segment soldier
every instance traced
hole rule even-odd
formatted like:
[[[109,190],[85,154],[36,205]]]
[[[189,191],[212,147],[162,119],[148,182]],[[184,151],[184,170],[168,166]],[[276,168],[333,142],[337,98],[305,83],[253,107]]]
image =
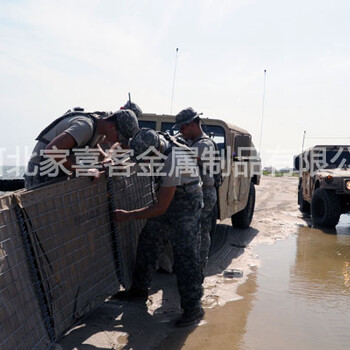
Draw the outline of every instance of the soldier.
[[[126,139],[128,140],[122,140],[122,136],[121,135],[120,141],[116,142],[116,143],[105,140],[101,143],[100,142],[98,147],[100,151],[100,152],[104,159],[103,162],[104,164],[111,163],[112,161],[112,156],[115,149],[121,146],[123,148],[127,148],[128,146],[128,142],[129,138]],[[130,110],[135,113],[136,118],[138,118],[142,115],[142,111],[140,107],[135,103],[129,100],[125,103],[126,104],[119,109],[122,110]],[[137,132],[139,128],[135,128],[135,123],[131,123],[132,130],[133,134]],[[128,125],[125,125],[124,128],[128,128]],[[130,134],[127,130],[125,134]],[[134,133],[134,127],[136,131]]]
[[[203,153],[215,155],[216,146],[213,141],[202,130],[199,114],[190,107],[183,110],[176,115],[176,122],[174,127],[178,128],[190,147],[198,149],[198,159],[199,167],[203,184],[202,189],[204,206],[201,212],[201,230],[200,251],[201,265],[203,269],[207,263],[210,244],[210,234],[212,223],[213,210],[217,201],[217,195],[213,173],[210,173],[209,169],[203,168]]]
[[[139,237],[135,269],[131,288],[127,291],[121,291],[111,298],[127,300],[138,298],[146,300],[148,296],[148,290],[150,286],[152,273],[156,268],[158,257],[163,251],[165,245],[170,239],[174,255],[174,267],[177,277],[177,283],[181,301],[181,306],[184,310],[182,315],[175,325],[181,327],[192,325],[198,323],[204,314],[201,304],[202,288],[202,278],[200,266],[198,247],[198,241],[200,234],[200,214],[202,203],[202,195],[200,179],[192,152],[187,146],[179,144],[168,136],[168,141],[165,136],[151,129],[143,128],[130,140],[130,147],[134,152],[136,159],[150,149],[154,157],[157,153],[164,158],[164,165],[161,171],[164,175],[160,177],[156,204],[146,207],[129,211],[117,209],[114,214],[117,222],[139,219],[148,219]],[[179,172],[179,166],[187,161],[193,165],[187,169],[182,168]]]
[[[135,114],[138,119],[142,114],[142,111],[140,107],[135,103],[128,100],[126,103],[121,109],[127,109],[132,110]]]
[[[77,108],[72,111],[70,110],[61,117],[57,119],[44,129],[36,139],[38,140],[28,164],[25,176],[25,188],[31,189],[66,179],[69,175],[74,175],[74,171],[75,159],[71,152],[73,148],[95,147],[105,139],[111,143],[120,142],[122,146],[127,147],[129,140],[139,129],[137,118],[131,110],[123,109],[112,114],[97,112],[99,113],[87,113],[81,108]],[[42,152],[49,153],[56,167],[60,166],[56,173],[50,174],[43,174],[41,167],[45,159]],[[97,169],[90,169],[88,175],[96,179],[101,175]]]

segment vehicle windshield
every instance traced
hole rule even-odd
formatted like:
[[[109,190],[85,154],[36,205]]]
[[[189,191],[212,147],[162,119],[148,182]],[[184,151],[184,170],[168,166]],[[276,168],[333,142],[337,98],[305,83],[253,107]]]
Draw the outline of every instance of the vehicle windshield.
[[[225,131],[221,126],[215,125],[205,125],[203,122],[202,127],[203,131],[211,138],[214,140],[218,147],[220,151],[225,149]],[[177,128],[173,128],[174,123],[166,122],[162,122],[161,127],[161,131],[169,133],[171,135],[175,135],[180,132]]]
[[[342,147],[335,149],[330,150],[325,148],[321,148],[314,150],[313,158],[315,167],[321,169],[349,168],[350,168],[350,146],[348,147]]]

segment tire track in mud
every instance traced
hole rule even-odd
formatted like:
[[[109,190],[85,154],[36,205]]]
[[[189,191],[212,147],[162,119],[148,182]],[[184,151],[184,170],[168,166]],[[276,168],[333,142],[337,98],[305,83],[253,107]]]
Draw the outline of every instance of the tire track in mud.
[[[293,177],[278,178],[272,177],[263,177],[260,186],[256,187],[257,194],[256,197],[256,205],[255,212],[278,211],[294,211],[297,207],[297,185],[298,179]]]
[[[298,209],[297,198],[298,178],[294,177],[270,177],[264,176],[261,180],[261,185],[257,187],[257,194],[256,207],[253,219],[252,226],[256,228],[259,232],[259,237],[270,240],[278,240],[296,232],[296,226],[299,225],[306,224],[300,216],[300,213]]]

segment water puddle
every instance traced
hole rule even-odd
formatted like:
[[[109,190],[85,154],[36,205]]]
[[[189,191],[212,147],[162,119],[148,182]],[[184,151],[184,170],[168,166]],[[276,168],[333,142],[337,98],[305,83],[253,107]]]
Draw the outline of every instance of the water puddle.
[[[181,339],[182,346],[174,339],[168,339],[167,349],[215,349],[270,350],[275,349],[292,350],[296,349],[301,350],[317,349],[322,350],[344,350],[350,347],[350,216],[343,216],[339,225],[334,230],[323,230],[307,227],[298,227],[296,234],[286,240],[270,245],[261,245],[256,250],[262,262],[261,266],[250,274],[246,283],[237,288],[243,299],[226,304],[224,307],[206,311],[206,323],[199,327],[192,333]]]

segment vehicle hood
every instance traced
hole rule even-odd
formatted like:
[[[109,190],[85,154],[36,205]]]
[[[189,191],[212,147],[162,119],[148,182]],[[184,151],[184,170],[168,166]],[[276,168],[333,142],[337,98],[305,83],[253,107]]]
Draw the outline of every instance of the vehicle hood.
[[[333,177],[350,177],[350,169],[341,169],[337,168],[335,169],[327,169],[319,170],[317,173],[320,175],[318,176],[326,177],[329,175],[331,175]]]

